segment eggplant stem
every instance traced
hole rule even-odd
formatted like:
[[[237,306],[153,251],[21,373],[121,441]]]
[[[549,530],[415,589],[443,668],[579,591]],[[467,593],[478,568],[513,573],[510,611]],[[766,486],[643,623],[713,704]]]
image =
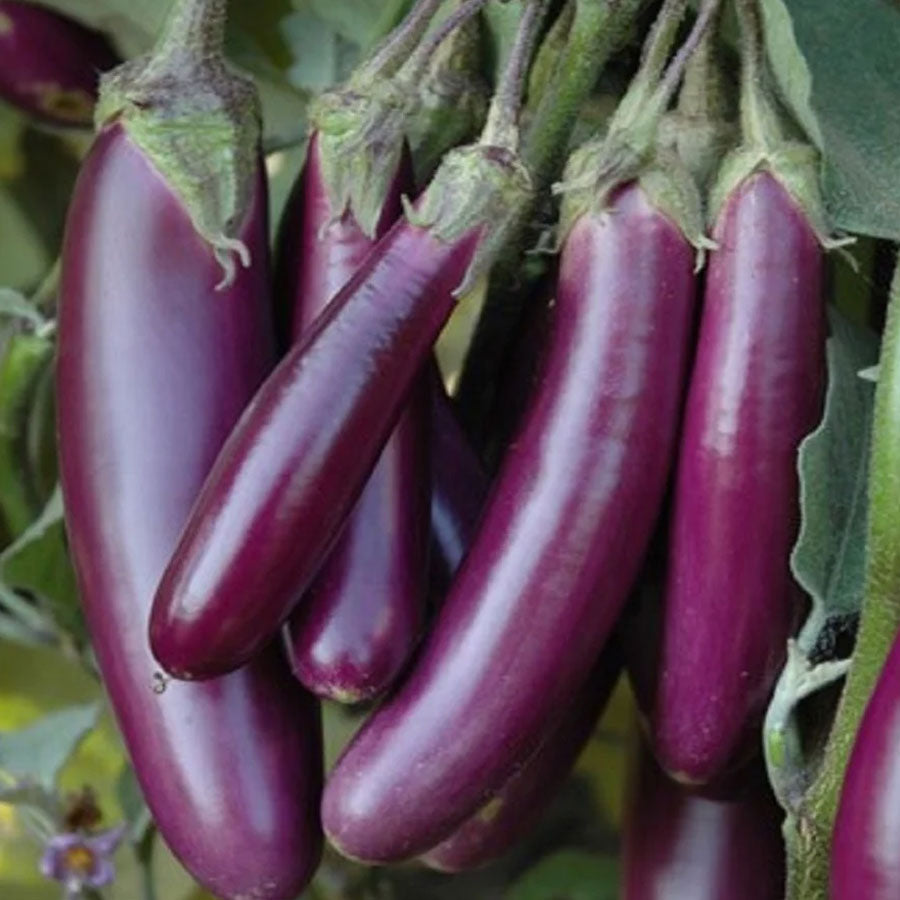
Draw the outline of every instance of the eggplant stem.
[[[768,151],[782,143],[784,138],[776,110],[767,85],[768,74],[762,37],[762,28],[757,0],[736,0],[735,4],[741,36],[741,56],[742,70],[741,77],[740,116],[744,143]]]
[[[685,41],[678,50],[666,69],[658,89],[659,101],[663,110],[668,106],[684,76],[688,64],[716,20],[719,11],[721,0],[705,0],[701,6],[694,24]]]
[[[385,39],[370,58],[357,69],[354,80],[368,81],[375,77],[382,77],[394,74],[408,57],[426,32],[443,0],[418,0],[407,16]]]
[[[416,48],[412,55],[400,70],[400,77],[410,81],[417,81],[427,69],[428,64],[432,56],[440,45],[456,30],[480,12],[491,0],[463,0],[459,6],[425,39]]]
[[[166,18],[162,32],[153,55],[153,60],[170,60],[176,57],[189,56],[199,62],[222,56],[224,48],[227,0],[176,0]]]
[[[506,148],[514,152],[518,148],[519,132],[518,123],[524,89],[530,62],[536,48],[541,26],[549,8],[550,0],[529,0],[524,10],[510,54],[491,103],[480,143]]]

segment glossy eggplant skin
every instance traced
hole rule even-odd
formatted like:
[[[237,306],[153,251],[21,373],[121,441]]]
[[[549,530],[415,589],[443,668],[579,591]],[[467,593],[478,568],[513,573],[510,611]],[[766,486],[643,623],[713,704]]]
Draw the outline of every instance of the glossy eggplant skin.
[[[393,226],[300,342],[294,345],[256,395],[226,443],[205,484],[157,592],[150,624],[151,644],[159,662],[177,678],[207,678],[230,671],[252,658],[277,632],[315,576],[358,497],[404,407],[415,380],[455,302],[451,293],[460,285],[478,244],[478,233],[471,231],[451,242],[442,241],[428,230],[403,220]]]
[[[0,0],[0,97],[32,117],[57,126],[91,126],[100,73],[117,65],[120,59],[103,36],[62,15],[36,4],[11,0]]]
[[[430,431],[431,464],[430,527],[431,531],[430,576],[432,594],[440,598],[444,595],[474,536],[490,485],[489,479],[453,408],[438,374],[435,369],[432,376]]]
[[[416,386],[334,547],[286,626],[285,638],[293,673],[309,690],[322,697],[350,703],[376,698],[390,686],[411,652],[421,630],[426,592],[427,559],[428,473],[427,393],[424,384]],[[352,276],[374,244],[402,214],[401,195],[412,191],[412,167],[406,152],[386,198],[375,236],[366,235],[348,209],[341,214],[333,208],[324,183],[317,133],[312,134],[304,168],[287,208],[279,243],[280,284],[292,302],[292,339],[298,341],[333,297]]]
[[[850,900],[861,896],[869,900],[886,900],[900,896],[900,843],[896,821],[898,805],[900,801],[900,641],[895,640],[874,692],[869,700],[855,741],[843,784],[832,844],[830,884],[832,900]]]
[[[421,858],[429,867],[448,872],[463,871],[483,865],[505,853],[534,826],[570,773],[593,732],[615,685],[622,668],[619,648],[612,644],[606,649],[586,682],[579,690],[562,719],[524,766],[508,780],[486,806],[462,825],[447,839]]]
[[[642,750],[633,776],[624,829],[624,871],[622,900],[780,900],[785,896],[784,848],[780,827],[782,815],[760,771],[755,769],[756,775],[738,798],[727,803],[696,796],[668,778],[658,767],[647,750]]]
[[[343,853],[367,861],[390,861],[425,853],[476,812],[537,747],[587,677],[625,601],[658,514],[674,442],[695,291],[692,248],[676,226],[652,206],[639,186],[630,185],[615,194],[608,213],[583,215],[571,229],[563,249],[555,323],[532,404],[493,487],[476,536],[437,619],[404,683],[362,728],[332,771],[323,795],[323,824],[333,844]]]
[[[825,328],[820,245],[804,214],[774,175],[762,170],[743,181],[727,200],[713,233],[719,246],[710,257],[698,348],[689,390],[673,504],[652,737],[653,751],[664,769],[679,780],[695,784],[712,781],[744,762],[756,746],[764,709],[786,653],[786,643],[800,611],[798,592],[790,574],[789,559],[799,523],[796,448],[820,419],[825,373]]]
[[[267,268],[265,186],[260,177],[253,206],[241,233],[255,260],[226,291],[213,290],[222,276],[218,263],[159,174],[117,124],[102,130],[84,163],[71,204],[63,250],[57,378],[61,476],[70,542],[88,623],[102,676],[144,795],[165,841],[195,878],[219,897],[294,898],[316,867],[322,842],[316,813],[322,766],[318,704],[293,681],[276,647],[266,651],[240,672],[201,685],[162,681],[147,640],[147,623],[154,590],[205,476],[238,415],[275,360]]]

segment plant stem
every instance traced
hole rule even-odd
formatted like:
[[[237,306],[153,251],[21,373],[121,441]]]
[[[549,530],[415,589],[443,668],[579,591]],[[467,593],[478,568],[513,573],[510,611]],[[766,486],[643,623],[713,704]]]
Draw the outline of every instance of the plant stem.
[[[550,4],[550,0],[527,0],[513,45],[504,70],[501,76],[489,109],[486,123],[481,138],[482,143],[505,148],[514,151],[518,149],[519,137],[518,123],[527,72],[536,46],[542,23]]]
[[[429,61],[436,50],[454,31],[480,12],[480,11],[490,0],[464,0],[427,38],[422,41],[401,69],[400,76],[414,81],[418,80],[427,69]]]
[[[354,76],[354,80],[367,81],[375,77],[389,76],[395,72],[409,56],[427,30],[443,0],[419,0],[405,18],[388,36],[367,62],[361,65]]]
[[[801,806],[789,843],[790,900],[818,900],[827,881],[831,840],[844,774],[863,713],[900,625],[900,264],[895,269],[882,344],[874,409],[868,492],[868,525],[866,549],[866,581],[858,634],[847,679],[836,713],[821,766]]]
[[[741,36],[741,59],[742,63],[740,109],[741,127],[745,144],[758,147],[764,150],[771,150],[784,140],[778,117],[769,95],[767,71],[762,36],[762,29],[757,0],[735,0]]]
[[[162,32],[153,54],[154,58],[164,57],[169,60],[184,55],[190,55],[192,59],[200,61],[220,56],[223,52],[226,20],[226,0],[176,0],[166,18]]]

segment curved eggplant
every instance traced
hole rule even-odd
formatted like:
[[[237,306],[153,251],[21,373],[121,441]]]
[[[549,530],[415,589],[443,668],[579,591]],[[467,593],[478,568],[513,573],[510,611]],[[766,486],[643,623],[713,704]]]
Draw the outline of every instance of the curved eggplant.
[[[760,770],[738,798],[727,803],[696,796],[664,776],[646,749],[642,749],[632,782],[624,831],[624,886],[621,900],[780,900],[785,896],[785,853],[780,831],[781,813]]]
[[[427,392],[417,385],[337,541],[285,629],[285,642],[294,675],[314,694],[344,703],[372,699],[388,688],[407,659],[419,635],[424,611],[427,546]],[[401,195],[412,190],[412,167],[407,152],[385,198],[375,235],[367,236],[349,208],[341,213],[333,208],[322,172],[321,150],[315,132],[311,138],[304,170],[287,207],[279,242],[281,296],[292,301],[292,337],[299,341],[338,290],[346,284],[377,241],[402,214]]]
[[[900,800],[900,640],[895,640],[874,692],[869,700],[855,741],[843,784],[832,843],[830,884],[832,900],[851,900],[864,897],[868,900],[886,900],[900,896],[900,842],[898,838],[897,811]]]
[[[57,379],[61,475],[69,537],[89,627],[103,679],[139,781],[162,837],[195,878],[220,897],[289,900],[301,890],[319,861],[321,838],[316,812],[322,767],[318,705],[299,689],[274,647],[235,674],[199,685],[164,681],[148,645],[147,624],[153,593],[206,474],[241,411],[275,360],[269,301],[265,185],[261,172],[240,236],[253,255],[253,267],[240,271],[230,288],[216,292],[221,266],[164,179],[118,123],[102,130],[82,167],[70,208],[63,251]]]
[[[178,677],[210,677],[233,669],[247,661],[275,634],[315,575],[359,495],[454,304],[454,293],[471,274],[469,267],[483,265],[497,244],[496,231],[508,228],[511,212],[530,191],[530,182],[515,155],[499,148],[475,145],[450,153],[412,214],[417,223],[402,219],[386,234],[300,342],[295,345],[263,385],[228,440],[210,474],[156,594],[150,626],[152,647],[163,667]]]
[[[678,227],[650,203],[640,185],[632,184],[616,192],[607,210],[578,217],[563,247],[556,314],[539,384],[518,436],[511,443],[474,540],[432,630],[405,683],[364,725],[332,771],[323,796],[323,823],[333,844],[344,854],[368,861],[389,861],[417,855],[436,845],[483,805],[538,746],[586,678],[619,613],[637,572],[662,500],[676,430],[694,296],[693,249]]]
[[[429,867],[448,872],[456,872],[478,867],[498,857],[507,851],[533,827],[571,771],[593,732],[619,676],[622,666],[618,647],[614,645],[607,648],[588,679],[578,692],[561,721],[526,764],[510,778],[484,808],[458,828],[451,836],[421,858]]]
[[[796,454],[801,439],[818,424],[823,396],[825,328],[820,244],[804,213],[772,173],[760,171],[743,180],[728,197],[713,232],[718,247],[710,257],[698,350],[690,385],[673,504],[658,680],[651,725],[653,751],[663,768],[678,780],[696,784],[714,780],[744,762],[755,747],[765,707],[786,654],[786,643],[801,610],[788,562],[799,524]]]
[[[117,65],[120,60],[104,36],[75,21],[34,3],[0,0],[0,97],[31,116],[57,126],[91,126],[100,73]]]

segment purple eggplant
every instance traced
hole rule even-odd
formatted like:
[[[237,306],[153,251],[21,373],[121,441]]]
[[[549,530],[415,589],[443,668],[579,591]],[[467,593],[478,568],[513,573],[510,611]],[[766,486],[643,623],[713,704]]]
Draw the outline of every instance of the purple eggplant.
[[[489,488],[489,479],[462,427],[441,382],[439,373],[435,370],[432,377],[431,412],[431,489],[430,512],[431,538],[430,565],[432,594],[440,598],[444,595],[474,536]]]
[[[833,838],[831,858],[831,900],[888,900],[900,896],[900,836],[897,824],[897,811],[900,806],[900,640],[895,640],[874,692],[869,700],[855,741],[843,784]]]
[[[422,854],[442,841],[486,802],[538,746],[587,677],[623,605],[650,536],[664,490],[675,435],[694,296],[693,249],[679,227],[651,203],[639,184],[633,183],[613,194],[606,210],[591,209],[576,219],[564,244],[553,329],[532,403],[517,437],[511,443],[472,544],[441,611],[405,683],[364,725],[332,771],[323,796],[322,819],[331,841],[342,853],[367,861],[391,861]]]
[[[421,858],[429,867],[449,872],[463,871],[485,864],[506,852],[533,827],[571,771],[591,736],[621,671],[621,659],[617,646],[610,645],[585,683],[580,689],[560,722],[526,764],[510,778],[484,808],[458,828],[451,836]]]
[[[365,484],[454,303],[454,293],[471,279],[471,269],[485,264],[531,186],[527,174],[511,151],[486,145],[472,145],[450,153],[410,216],[392,226],[301,341],[295,344],[257,394],[224,447],[204,487],[157,592],[150,624],[152,646],[161,664],[177,677],[211,677],[244,664],[275,634],[315,575]]]
[[[261,180],[241,236],[256,258],[227,291],[214,292],[220,268],[163,179],[119,126],[102,130],[83,166],[71,204],[63,253],[57,378],[61,473],[70,542],[94,649],[135,770],[162,836],[198,881],[222,896],[292,897],[299,892],[318,861],[320,842],[315,813],[321,767],[318,710],[294,684],[277,650],[267,651],[248,667],[225,678],[200,685],[161,681],[145,633],[153,592],[203,480],[237,417],[274,361],[268,294],[264,185]]]
[[[768,900],[783,900],[785,887],[785,853],[780,831],[781,813],[761,772],[757,771],[738,799],[726,803],[696,796],[664,776],[647,750],[640,753],[627,807],[624,831],[624,886],[621,900]]]
[[[0,97],[30,116],[53,125],[89,127],[92,123],[100,73],[117,65],[120,60],[104,36],[75,21],[34,3],[0,0]]]
[[[758,170],[729,193],[713,232],[718,248],[711,253],[697,355],[691,379],[674,496],[657,682],[651,720],[653,750],[664,769],[677,779],[691,783],[711,782],[745,761],[758,744],[761,721],[774,681],[783,666],[787,641],[800,611],[798,592],[790,574],[789,558],[799,523],[796,453],[800,441],[819,422],[824,384],[824,313],[820,241],[805,214],[773,173]]]
[[[204,479],[234,423],[275,360],[268,263],[266,191],[252,87],[226,69],[219,55],[224,32],[224,0],[177,0],[167,33],[152,56],[136,60],[104,79],[100,105],[111,112],[83,164],[70,206],[62,255],[57,376],[60,471],[70,544],[93,646],[134,769],[161,835],[196,880],[220,897],[289,900],[302,890],[317,864],[322,844],[316,808],[321,785],[321,729],[317,703],[295,684],[276,645],[234,675],[200,685],[168,682],[152,656],[146,632],[153,594]],[[243,200],[199,213],[191,204],[193,180],[204,174],[202,202],[212,196]],[[186,130],[195,133],[197,112],[209,128],[187,147],[178,138]],[[198,221],[219,237],[215,246],[197,230]],[[242,258],[240,267],[224,257],[225,247]],[[156,103],[148,109],[142,98],[152,92]]]
[[[427,544],[427,392],[417,385],[336,544],[286,627],[285,641],[294,674],[313,694],[344,702],[356,702],[380,695],[393,681],[417,641],[424,609]],[[338,290],[346,284],[377,241],[402,214],[401,195],[412,190],[412,172],[408,153],[402,153],[400,166],[384,200],[374,235],[368,235],[350,209],[335,210],[325,181],[317,133],[311,139],[304,170],[289,201],[279,239],[281,295],[292,303],[292,337],[299,341]]]

